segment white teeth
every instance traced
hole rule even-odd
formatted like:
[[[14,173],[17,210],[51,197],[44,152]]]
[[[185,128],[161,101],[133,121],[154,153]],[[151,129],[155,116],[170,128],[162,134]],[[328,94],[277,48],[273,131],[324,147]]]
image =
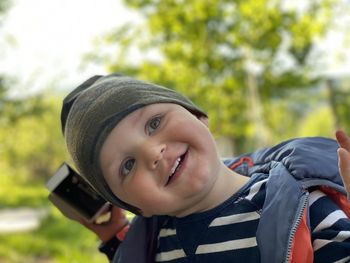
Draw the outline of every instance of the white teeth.
[[[169,176],[173,175],[173,174],[178,166],[181,160],[180,156],[175,162],[174,165],[171,170],[171,175]]]

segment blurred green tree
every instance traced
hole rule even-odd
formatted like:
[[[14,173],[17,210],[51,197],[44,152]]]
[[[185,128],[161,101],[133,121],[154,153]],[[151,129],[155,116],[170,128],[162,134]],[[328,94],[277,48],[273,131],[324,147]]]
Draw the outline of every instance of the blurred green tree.
[[[0,3],[0,13],[4,13],[8,8],[11,3],[9,0],[1,0]]]
[[[63,138],[60,131],[59,120],[59,100],[47,97],[44,100],[45,94],[40,94],[21,96],[10,96],[11,89],[15,86],[16,80],[0,73],[0,151],[1,155],[0,166],[2,177],[9,176],[16,178],[16,182],[27,181],[40,180],[40,182],[49,177],[65,157]],[[7,0],[0,0],[0,22],[4,19],[11,2]]]
[[[14,79],[7,76],[0,71],[0,113],[1,111],[0,120],[0,125],[2,126],[10,123],[14,123],[18,119],[23,116],[26,115],[40,114],[43,110],[41,106],[40,100],[41,100],[40,96],[35,96],[29,100],[26,98],[16,98],[9,95],[11,87],[14,85],[15,81]],[[6,19],[6,12],[10,7],[13,1],[7,0],[0,0],[0,27],[4,19]]]
[[[39,102],[42,110],[39,114],[27,114],[20,116],[13,121],[9,122],[4,122],[4,117],[0,132],[0,146],[2,159],[0,163],[4,168],[2,171],[10,176],[14,176],[20,181],[37,181],[41,182],[51,176],[63,160],[68,159],[64,146],[64,142],[60,127],[60,99],[56,97],[47,97]],[[26,105],[37,104],[37,98],[27,98]],[[11,112],[12,108],[6,112]]]
[[[333,10],[342,1],[332,0],[316,0],[308,1],[301,6],[301,2],[266,0],[238,0],[234,1],[222,0],[195,0],[191,1],[177,0],[127,0],[125,4],[141,13],[144,20],[136,26],[132,24],[125,25],[108,35],[105,40],[111,45],[119,44],[114,56],[105,57],[110,71],[121,71],[160,83],[184,93],[208,111],[210,118],[210,124],[214,133],[231,137],[238,151],[264,145],[279,140],[281,136],[296,134],[298,129],[295,121],[308,111],[308,104],[293,99],[296,89],[309,95],[321,79],[311,74],[320,56],[315,47],[315,41],[325,36],[327,30],[333,26],[332,22]],[[130,54],[135,54],[136,49],[140,55],[138,61],[130,61]]]
[[[26,116],[37,115],[41,115],[45,111],[44,106],[42,102],[42,97],[39,93],[31,96],[16,97],[12,97],[8,94],[10,90],[13,85],[13,81],[8,77],[4,75],[0,77],[0,112],[2,113],[0,116],[0,126],[14,124],[17,120]]]
[[[328,93],[332,114],[334,117],[334,127],[341,128],[349,132],[350,130],[350,118],[349,120],[350,112],[350,78],[342,78],[336,79],[327,79],[325,83]]]
[[[4,19],[4,16],[10,5],[10,1],[8,0],[0,0],[0,27]],[[6,87],[4,85],[4,77],[0,75],[0,102],[6,90]]]

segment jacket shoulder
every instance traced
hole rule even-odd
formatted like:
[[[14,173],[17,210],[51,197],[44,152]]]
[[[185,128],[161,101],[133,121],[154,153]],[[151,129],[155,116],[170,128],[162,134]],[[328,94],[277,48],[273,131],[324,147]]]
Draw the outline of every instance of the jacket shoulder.
[[[337,151],[338,147],[337,142],[333,139],[321,137],[305,137],[303,138],[296,138],[282,142],[274,146],[261,149],[251,153],[240,156],[231,160],[230,162],[236,162],[243,157],[248,157],[252,159],[253,166],[246,170],[246,175],[250,176],[255,173],[267,173],[278,164],[282,164],[296,180],[321,179],[329,180],[337,184],[342,185],[341,179],[339,175]]]

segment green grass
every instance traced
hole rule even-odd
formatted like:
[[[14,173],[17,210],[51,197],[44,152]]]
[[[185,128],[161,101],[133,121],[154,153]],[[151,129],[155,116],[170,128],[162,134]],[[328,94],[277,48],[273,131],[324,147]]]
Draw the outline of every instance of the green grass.
[[[108,262],[107,258],[103,255],[99,253],[97,249],[99,242],[95,235],[79,224],[64,217],[47,199],[47,192],[43,184],[30,185],[19,182],[13,182],[9,180],[1,180],[0,185],[0,208],[17,207],[27,207],[44,208],[49,212],[38,229],[33,231],[9,234],[0,234],[0,263],[65,263]]]

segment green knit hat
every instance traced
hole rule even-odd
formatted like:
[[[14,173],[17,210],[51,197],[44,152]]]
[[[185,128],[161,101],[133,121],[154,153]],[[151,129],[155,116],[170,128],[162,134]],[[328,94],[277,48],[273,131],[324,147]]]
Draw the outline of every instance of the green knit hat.
[[[113,74],[105,76],[94,76],[83,83],[75,89],[64,99],[61,114],[61,118],[62,130],[65,137],[67,147],[76,167],[80,173],[105,199],[113,204],[137,214],[140,213],[139,209],[128,204],[119,199],[110,189],[102,174],[99,159],[100,150],[107,137],[112,130],[125,116],[138,109],[147,105],[158,103],[174,103],[182,106],[197,116],[207,116],[204,112],[188,99],[174,91],[160,86],[117,74]]]

